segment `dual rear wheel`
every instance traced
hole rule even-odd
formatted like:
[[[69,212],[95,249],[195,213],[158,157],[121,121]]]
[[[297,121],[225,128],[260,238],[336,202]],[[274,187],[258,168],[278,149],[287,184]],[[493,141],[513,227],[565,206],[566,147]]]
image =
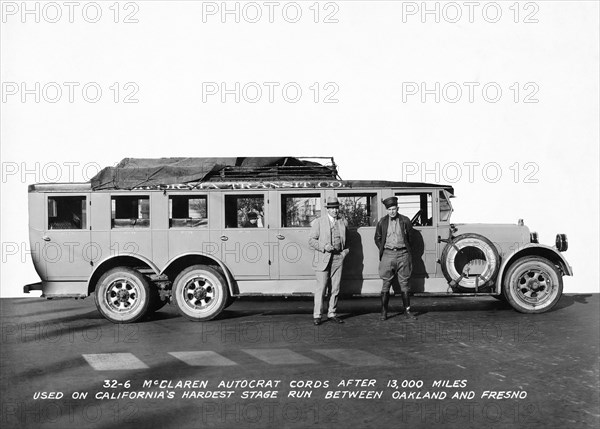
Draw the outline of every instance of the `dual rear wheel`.
[[[109,320],[115,323],[132,323],[138,321],[147,314],[158,310],[165,305],[167,301],[162,301],[157,288],[150,286],[148,281],[142,274],[135,270],[127,267],[116,267],[106,272],[98,281],[95,293],[96,305],[100,313]],[[221,273],[212,267],[203,265],[194,265],[185,269],[176,277],[172,287],[172,296],[180,314],[193,321],[211,320],[232,302],[228,291],[226,282]]]

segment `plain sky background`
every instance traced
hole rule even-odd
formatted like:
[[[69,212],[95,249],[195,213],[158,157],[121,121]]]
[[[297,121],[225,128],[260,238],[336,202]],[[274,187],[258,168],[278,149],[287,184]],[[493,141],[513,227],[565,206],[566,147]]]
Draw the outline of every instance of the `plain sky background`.
[[[22,15],[22,2],[3,2],[1,29],[1,127],[2,191],[1,212],[2,267],[0,297],[21,296],[22,285],[39,281],[27,252],[27,185],[33,182],[82,180],[125,157],[216,156],[334,156],[343,179],[409,180],[448,183],[455,187],[453,222],[516,223],[519,218],[540,235],[540,242],[553,245],[556,232],[568,234],[570,247],[565,254],[576,276],[565,278],[565,292],[599,292],[599,82],[599,5],[594,1],[497,2],[480,2],[471,16],[465,3],[427,2],[429,9],[440,13],[421,15],[422,3],[381,1],[278,2],[270,24],[268,4],[238,2],[240,22],[235,22],[235,14],[221,16],[222,3],[144,1],[115,3],[98,1],[102,14],[94,24],[97,6],[79,1],[69,22],[69,8],[62,3],[27,2],[29,8],[40,13]],[[240,82],[239,104],[231,93],[222,101],[211,82],[233,89]],[[91,101],[98,86],[103,93],[95,103]],[[298,87],[303,91],[297,102],[291,102]],[[275,88],[272,103],[265,82]],[[421,99],[421,83],[431,92]],[[34,90],[22,100],[21,89]],[[324,103],[327,94],[338,103]],[[125,103],[127,94],[139,102]],[[256,13],[260,10],[263,18],[254,23]],[[81,91],[87,83],[87,101]],[[287,83],[287,101],[281,93]],[[75,89],[70,103],[69,85]],[[264,91],[258,100],[256,86]],[[470,101],[468,86],[475,88]],[[227,2],[233,11],[237,2]]]

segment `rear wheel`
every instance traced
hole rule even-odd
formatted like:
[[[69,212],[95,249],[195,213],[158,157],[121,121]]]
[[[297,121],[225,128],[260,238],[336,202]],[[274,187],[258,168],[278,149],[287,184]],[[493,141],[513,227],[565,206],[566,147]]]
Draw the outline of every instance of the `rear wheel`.
[[[108,271],[100,278],[96,287],[95,294],[96,305],[100,313],[106,318],[114,323],[131,323],[136,321],[143,317],[147,312],[150,304],[150,291],[148,283],[142,274],[130,268],[124,267],[117,267]]]
[[[228,302],[229,294],[225,280],[219,272],[210,266],[202,265],[194,265],[185,269],[178,275],[173,284],[172,295],[174,301],[181,315],[193,321],[198,321],[211,320],[220,314],[223,310]]]
[[[562,294],[563,286],[562,277],[557,268],[553,263],[546,259],[541,257],[525,257],[514,262],[510,267],[504,277],[504,285],[503,289],[505,297],[512,307],[516,310],[523,313],[541,313],[549,310],[558,302]]]

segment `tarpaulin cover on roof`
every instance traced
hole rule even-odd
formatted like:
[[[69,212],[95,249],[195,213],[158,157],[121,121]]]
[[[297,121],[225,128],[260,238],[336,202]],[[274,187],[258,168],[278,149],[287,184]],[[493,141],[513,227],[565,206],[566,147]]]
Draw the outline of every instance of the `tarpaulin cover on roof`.
[[[92,190],[113,189],[131,189],[136,187],[177,184],[193,182],[200,182],[228,167],[244,167],[248,169],[281,166],[320,166],[320,164],[291,157],[239,157],[235,158],[125,158],[114,167],[106,167],[91,179]]]

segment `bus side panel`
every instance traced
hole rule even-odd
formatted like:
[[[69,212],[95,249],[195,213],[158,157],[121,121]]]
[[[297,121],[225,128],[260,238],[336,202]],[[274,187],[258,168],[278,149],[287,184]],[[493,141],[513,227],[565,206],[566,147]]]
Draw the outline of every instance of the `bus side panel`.
[[[110,245],[111,215],[111,205],[110,194],[98,192],[91,192],[91,218],[92,222],[91,235],[92,246],[97,251],[92,258],[95,266],[112,255]]]
[[[150,196],[150,216],[152,228],[152,258],[150,259],[157,267],[164,267],[169,259],[169,242],[168,229],[169,225],[168,200],[168,196],[163,193],[153,192]]]
[[[28,196],[29,212],[29,240],[32,258],[36,272],[42,280],[46,280],[46,264],[42,250],[45,243],[42,239],[45,227],[45,194],[36,192],[30,192]]]
[[[350,251],[344,261],[343,272],[344,292],[353,294],[372,293],[365,291],[366,283],[362,280],[375,279],[379,279],[378,269],[379,263],[378,250],[374,242],[375,227],[362,227],[358,228],[351,228],[348,232],[348,243]]]

